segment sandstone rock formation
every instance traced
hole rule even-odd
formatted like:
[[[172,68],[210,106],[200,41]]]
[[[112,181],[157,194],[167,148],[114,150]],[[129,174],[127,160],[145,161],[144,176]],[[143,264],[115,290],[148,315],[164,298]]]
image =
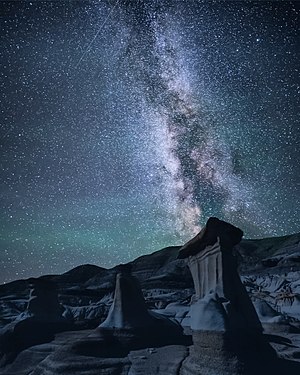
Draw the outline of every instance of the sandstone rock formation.
[[[115,337],[121,344],[125,343],[132,348],[155,346],[179,342],[183,340],[183,331],[180,325],[176,322],[153,312],[148,311],[138,280],[130,272],[130,267],[122,268],[116,277],[116,285],[113,303],[106,319],[98,328],[97,331],[100,335],[111,336]]]
[[[272,356],[272,351],[263,338],[262,333],[262,327],[254,307],[238,275],[236,261],[233,254],[233,246],[240,242],[243,232],[232,225],[215,218],[210,218],[202,231],[179,251],[179,258],[187,258],[189,267],[192,275],[195,287],[195,294],[190,311],[194,345],[190,354],[183,366],[183,374],[187,374],[197,369],[206,374],[242,374],[247,373],[249,365],[256,366],[258,357],[265,357]]]

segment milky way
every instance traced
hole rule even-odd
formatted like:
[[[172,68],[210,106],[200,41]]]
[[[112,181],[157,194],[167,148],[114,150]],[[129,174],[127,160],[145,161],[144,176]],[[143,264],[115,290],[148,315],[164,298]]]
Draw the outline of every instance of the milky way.
[[[181,244],[199,231],[209,216],[217,216],[241,227],[247,237],[271,236],[299,232],[299,190],[300,186],[299,155],[300,134],[299,127],[299,17],[300,7],[298,2],[206,1],[118,1],[53,2],[1,2],[1,164],[1,247],[2,281],[48,273],[60,273],[85,262],[109,267],[170,245]]]

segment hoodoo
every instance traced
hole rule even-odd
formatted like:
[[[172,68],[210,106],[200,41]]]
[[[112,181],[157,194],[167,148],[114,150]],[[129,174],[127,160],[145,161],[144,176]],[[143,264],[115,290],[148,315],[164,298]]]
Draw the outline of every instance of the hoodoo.
[[[115,289],[114,300],[106,319],[98,328],[98,332],[107,336],[111,335],[116,338],[121,342],[126,342],[129,346],[138,347],[142,347],[146,345],[160,345],[178,341],[182,338],[182,329],[180,325],[175,323],[167,318],[149,311],[146,306],[142,292],[138,281],[135,277],[131,275],[130,270],[127,265],[116,277],[116,285]]]
[[[184,339],[182,327],[169,319],[148,311],[144,299],[138,280],[131,274],[129,264],[118,267],[120,272],[116,276],[116,284],[113,304],[106,319],[92,333],[73,343],[65,346],[46,358],[33,373],[33,375],[50,375],[65,374],[80,375],[84,373],[88,375],[103,374],[124,374],[135,373],[134,370],[128,372],[132,363],[128,353],[132,350],[155,347],[182,342]]]
[[[262,334],[263,329],[253,305],[241,281],[237,271],[237,263],[233,251],[234,246],[242,240],[243,232],[238,228],[216,218],[210,218],[202,231],[180,249],[178,258],[186,258],[194,281],[195,293],[191,307],[191,326],[194,344],[190,355],[183,364],[182,374],[198,373],[215,374],[242,374],[251,373],[254,369],[261,368],[265,359],[273,356],[273,351],[265,341]]]
[[[19,315],[16,319],[1,329],[0,330],[0,366],[12,362],[18,354],[23,350],[34,345],[45,343],[53,339],[55,333],[70,328],[69,324],[62,316],[64,310],[58,299],[56,287],[53,283],[42,280],[33,279],[29,286],[31,287],[29,299],[25,311]]]

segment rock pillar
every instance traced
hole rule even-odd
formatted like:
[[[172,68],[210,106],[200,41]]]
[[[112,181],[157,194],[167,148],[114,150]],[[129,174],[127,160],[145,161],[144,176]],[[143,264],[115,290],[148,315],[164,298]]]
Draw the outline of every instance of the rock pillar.
[[[237,263],[233,253],[233,247],[240,242],[244,232],[232,225],[216,218],[210,218],[201,232],[180,249],[178,258],[186,258],[194,281],[195,293],[190,310],[193,339],[193,345],[190,356],[183,362],[182,374],[202,373],[211,375],[216,374],[246,374],[250,363],[251,371],[255,371],[252,366],[256,366],[258,357],[273,353],[271,349],[264,340],[262,334],[263,329],[249,296],[239,277],[237,270]]]

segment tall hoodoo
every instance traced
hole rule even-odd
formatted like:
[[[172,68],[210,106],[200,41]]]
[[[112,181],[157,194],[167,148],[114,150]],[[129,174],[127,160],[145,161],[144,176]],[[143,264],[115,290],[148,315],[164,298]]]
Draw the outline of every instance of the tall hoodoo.
[[[183,374],[188,374],[192,369],[196,371],[201,368],[205,368],[205,374],[244,374],[249,363],[253,362],[253,358],[258,358],[260,352],[265,356],[273,352],[263,339],[262,327],[254,307],[241,280],[237,271],[237,263],[233,251],[234,246],[241,241],[243,233],[239,228],[213,217],[208,220],[205,227],[191,240],[180,249],[178,257],[182,259],[186,258],[194,281],[195,292],[190,311],[194,345],[190,355],[183,365]]]
[[[262,327],[251,301],[241,281],[237,271],[237,265],[236,260],[233,254],[233,247],[241,241],[243,233],[240,229],[230,224],[213,217],[208,220],[206,225],[201,232],[180,249],[179,258],[187,258],[189,267],[193,278],[195,289],[194,303],[192,307],[192,329],[197,330],[202,330],[209,329],[220,331],[236,331],[240,332],[241,329],[253,333],[253,329],[258,333],[262,333]]]

